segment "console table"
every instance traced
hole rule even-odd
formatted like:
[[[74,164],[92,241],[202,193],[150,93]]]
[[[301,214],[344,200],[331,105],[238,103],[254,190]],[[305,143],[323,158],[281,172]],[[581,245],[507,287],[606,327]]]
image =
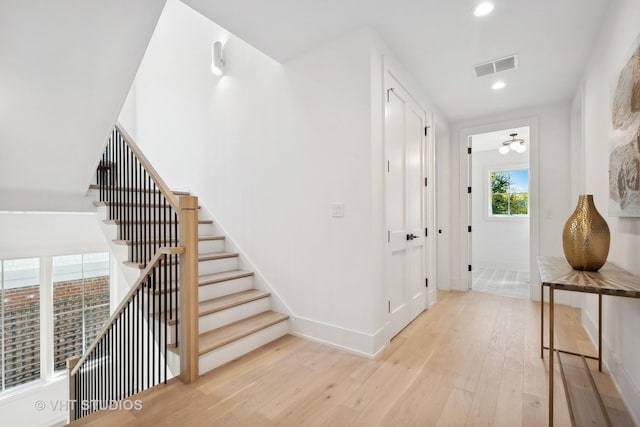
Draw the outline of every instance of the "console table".
[[[602,295],[608,295],[621,297],[640,298],[640,278],[613,264],[607,262],[598,272],[593,272],[574,270],[564,258],[541,256],[537,258],[541,281],[541,357],[544,358],[544,349],[549,349],[549,427],[553,426],[554,356],[554,351],[590,358],[598,360],[598,369],[602,371]],[[590,356],[565,350],[554,349],[554,290],[559,290],[597,294],[599,311],[598,320],[598,357]],[[544,346],[543,334],[544,330],[544,286],[549,287],[549,347]],[[599,403],[606,419],[608,419],[604,405],[600,399]],[[571,410],[571,402],[568,401],[572,423],[574,419]]]

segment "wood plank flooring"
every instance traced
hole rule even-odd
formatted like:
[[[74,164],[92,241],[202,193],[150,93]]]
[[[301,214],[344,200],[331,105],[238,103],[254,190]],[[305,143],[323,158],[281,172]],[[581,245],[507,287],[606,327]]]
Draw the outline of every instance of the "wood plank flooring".
[[[421,315],[395,338],[384,352],[375,360],[365,359],[330,347],[291,336],[286,336],[202,376],[194,384],[187,386],[176,380],[129,399],[141,398],[143,405],[142,411],[117,411],[97,413],[73,424],[92,426],[340,426],[473,426],[545,426],[547,422],[547,362],[539,357],[539,303],[475,292],[440,292],[436,305]],[[565,306],[556,306],[557,348],[595,351],[580,324],[579,311]],[[571,426],[559,368],[556,364],[555,398],[556,426]],[[598,387],[604,389],[611,407],[625,408],[608,375],[597,373]]]

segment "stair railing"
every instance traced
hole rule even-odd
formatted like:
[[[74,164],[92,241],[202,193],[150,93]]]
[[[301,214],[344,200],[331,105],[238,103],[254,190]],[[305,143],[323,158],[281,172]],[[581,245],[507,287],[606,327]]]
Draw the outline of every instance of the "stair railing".
[[[120,125],[116,124],[109,138],[97,170],[97,182],[99,189],[99,200],[108,207],[109,219],[115,221],[119,226],[119,239],[125,241],[131,248],[130,261],[144,265],[154,254],[158,247],[175,245],[178,239],[178,226],[179,200],[162,179],[132,139]]]
[[[71,401],[69,419],[73,421],[99,410],[108,408],[116,402],[161,383],[166,383],[168,377],[167,366],[167,354],[170,330],[168,316],[175,308],[175,302],[170,300],[167,287],[172,283],[167,280],[172,256],[184,253],[184,247],[161,247],[152,258],[140,277],[124,298],[92,344],[81,358],[68,359],[69,387]]]
[[[146,389],[167,381],[167,350],[171,333],[180,354],[180,377],[186,383],[194,382],[198,375],[197,324],[198,231],[197,198],[192,196],[177,197],[169,188],[121,125],[116,124],[108,140],[97,170],[99,201],[107,207],[109,219],[118,225],[118,238],[130,247],[129,260],[145,268],[139,278],[107,322],[96,339],[82,357],[68,360],[70,400],[75,403],[70,409],[70,421],[87,415],[115,401],[121,400]]]

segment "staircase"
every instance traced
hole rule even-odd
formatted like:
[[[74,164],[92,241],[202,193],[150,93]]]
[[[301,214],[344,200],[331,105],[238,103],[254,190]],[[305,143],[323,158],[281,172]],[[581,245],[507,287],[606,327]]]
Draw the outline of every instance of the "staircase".
[[[70,399],[76,401],[106,401],[123,399],[161,383],[176,375],[186,382],[193,382],[196,377],[289,333],[288,315],[273,311],[270,291],[255,288],[254,273],[221,233],[216,231],[214,221],[197,203],[197,198],[187,193],[171,191],[121,126],[116,124],[96,173],[98,185],[91,185],[90,192],[97,198],[95,205],[114,257],[120,265],[120,270],[131,288],[84,356],[68,360]],[[70,421],[83,417],[101,408],[76,408],[70,411]]]
[[[271,311],[270,292],[254,288],[254,272],[239,269],[239,253],[227,251],[225,236],[214,233],[214,225],[200,207],[198,223],[198,332],[199,374],[201,375],[252,350],[270,342],[288,333],[288,315]],[[116,249],[115,253],[125,268],[134,270],[125,276],[139,276],[139,272],[146,267],[146,261],[132,261],[136,247],[131,240],[122,239],[121,222],[118,218],[109,218],[109,202],[94,202],[99,214],[103,219],[105,233],[109,236],[117,236],[111,240],[114,245],[126,251]],[[169,322],[169,339],[170,349],[177,355],[178,349],[175,343],[176,327],[177,323],[174,316]],[[154,313],[155,321],[160,321],[162,310]],[[177,195],[188,195],[184,192],[173,192]],[[157,290],[155,294],[159,297],[161,291]],[[138,244],[149,244],[148,240]],[[175,287],[171,287],[168,291],[175,291]],[[97,190],[97,186],[92,186],[92,190]]]

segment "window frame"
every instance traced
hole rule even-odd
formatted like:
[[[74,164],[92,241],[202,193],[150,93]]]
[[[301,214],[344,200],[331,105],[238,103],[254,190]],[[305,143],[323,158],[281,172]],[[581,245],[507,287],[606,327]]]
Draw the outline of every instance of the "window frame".
[[[529,197],[527,201],[527,214],[503,215],[497,214],[493,214],[492,207],[492,200],[493,196],[491,184],[491,174],[495,172],[507,172],[523,170],[527,170],[527,194],[530,195],[530,168],[528,163],[509,163],[511,164],[490,166],[485,169],[485,195],[484,199],[486,204],[485,215],[485,219],[491,221],[502,221],[525,220],[529,220],[531,209],[531,202]]]

